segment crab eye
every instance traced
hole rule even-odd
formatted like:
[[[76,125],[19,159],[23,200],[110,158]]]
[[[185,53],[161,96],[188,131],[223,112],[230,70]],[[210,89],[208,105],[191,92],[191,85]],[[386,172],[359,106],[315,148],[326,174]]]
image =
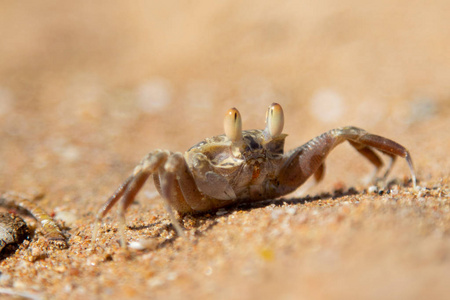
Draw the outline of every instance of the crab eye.
[[[226,114],[224,121],[224,128],[226,136],[233,142],[234,142],[238,141],[242,139],[242,122],[241,117],[239,111],[235,108],[230,108]]]
[[[277,136],[282,133],[283,128],[284,124],[284,116],[283,111],[281,105],[277,104],[278,103],[274,103],[270,105],[266,114],[266,127],[265,132],[269,133],[270,137],[274,137]]]

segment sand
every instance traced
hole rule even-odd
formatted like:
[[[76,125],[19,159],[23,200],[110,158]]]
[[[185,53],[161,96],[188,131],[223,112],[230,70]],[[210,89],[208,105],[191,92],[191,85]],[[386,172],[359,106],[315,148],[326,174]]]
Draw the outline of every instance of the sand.
[[[35,233],[0,261],[0,297],[47,299],[444,299],[450,294],[450,91],[449,1],[428,2],[384,1],[363,4],[359,1],[280,2],[276,1],[183,2],[77,3],[0,3],[0,191],[13,191],[29,195],[44,195],[36,203],[51,214],[68,237],[69,249],[59,249],[46,240],[37,222],[27,216],[25,220]],[[153,184],[147,184],[126,213],[128,252],[120,248],[116,209],[103,220],[94,249],[91,240],[96,212],[145,155],[153,149],[185,150],[206,137],[223,133],[223,116],[230,107],[237,107],[242,115],[244,129],[263,128],[266,108],[271,102],[279,102],[285,110],[286,149],[296,147],[327,130],[351,124],[399,142],[410,150],[418,177],[418,189],[412,189],[407,163],[399,158],[387,183],[376,189],[367,179],[373,168],[348,145],[340,146],[328,157],[325,180],[317,186],[308,181],[307,186],[286,197],[180,219],[188,238],[178,238]]]

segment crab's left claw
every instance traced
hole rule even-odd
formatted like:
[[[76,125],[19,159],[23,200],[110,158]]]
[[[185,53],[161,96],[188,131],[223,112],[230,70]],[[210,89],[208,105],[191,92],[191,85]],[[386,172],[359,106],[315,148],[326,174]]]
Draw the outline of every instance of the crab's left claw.
[[[215,171],[213,166],[205,155],[201,154],[196,154],[192,159],[193,162],[191,170],[196,184],[199,191],[208,196],[216,199],[223,200],[232,200],[236,198],[236,194],[226,178]]]
[[[221,200],[231,200],[236,199],[236,195],[234,191],[226,179],[222,176],[216,173],[210,171],[205,174],[204,180],[198,178],[196,181],[198,189],[205,194],[213,198]]]

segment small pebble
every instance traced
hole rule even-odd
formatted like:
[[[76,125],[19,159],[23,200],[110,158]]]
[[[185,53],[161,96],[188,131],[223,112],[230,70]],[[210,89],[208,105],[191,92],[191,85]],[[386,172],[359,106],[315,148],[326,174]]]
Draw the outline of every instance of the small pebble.
[[[290,207],[286,209],[286,211],[290,216],[291,214],[291,216],[296,214],[297,210],[297,208],[295,207]]]
[[[134,241],[130,242],[129,247],[130,248],[136,250],[142,251],[143,250],[155,250],[158,244],[156,240],[152,239],[142,239],[138,241]]]
[[[77,215],[74,212],[70,211],[60,211],[55,214],[54,219],[63,221],[67,224],[74,224],[78,219]]]
[[[219,209],[216,213],[217,216],[221,216],[226,214],[228,211],[224,209]]]
[[[376,193],[378,190],[377,186],[373,185],[374,186],[371,186],[367,189],[368,193]]]

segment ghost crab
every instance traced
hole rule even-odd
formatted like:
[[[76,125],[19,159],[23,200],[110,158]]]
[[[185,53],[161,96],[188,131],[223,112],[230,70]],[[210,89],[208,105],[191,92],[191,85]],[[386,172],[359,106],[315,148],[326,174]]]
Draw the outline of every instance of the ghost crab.
[[[391,161],[383,177],[388,175],[397,156],[405,158],[409,166],[414,188],[416,184],[416,178],[411,157],[407,149],[392,140],[376,135],[371,134],[362,129],[350,126],[330,130],[314,138],[305,144],[284,154],[284,143],[287,135],[282,133],[284,122],[283,110],[279,104],[274,103],[268,107],[266,115],[266,126],[264,130],[242,130],[241,115],[235,107],[227,111],[224,122],[225,134],[208,138],[193,146],[183,154],[179,152],[174,153],[166,150],[156,150],[148,154],[135,168],[131,176],[127,178],[101,208],[97,215],[92,241],[95,243],[99,222],[121,198],[118,209],[121,244],[125,248],[125,212],[148,178],[152,176],[158,191],[161,195],[174,227],[179,236],[184,236],[183,230],[175,217],[172,208],[182,214],[211,211],[239,202],[252,202],[280,197],[295,190],[313,175],[318,182],[324,176],[324,162],[330,151],[340,143],[347,141],[361,154],[373,164],[377,172],[384,164],[373,148],[391,157]]]

